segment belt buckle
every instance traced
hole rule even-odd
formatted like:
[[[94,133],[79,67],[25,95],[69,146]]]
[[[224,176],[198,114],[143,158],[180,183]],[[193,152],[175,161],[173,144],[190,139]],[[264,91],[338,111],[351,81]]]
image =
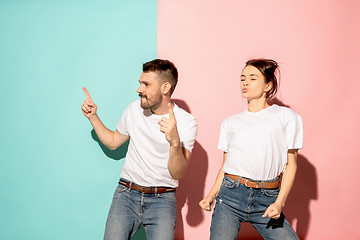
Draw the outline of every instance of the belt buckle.
[[[140,186],[139,189],[141,193],[146,193],[147,191],[146,192],[146,187]]]
[[[246,179],[245,182],[244,186],[245,185],[247,187],[255,188],[259,188],[259,181],[256,181],[256,182],[256,186],[254,187],[249,186],[248,183],[249,179]],[[253,183],[255,183],[254,181],[250,181]]]

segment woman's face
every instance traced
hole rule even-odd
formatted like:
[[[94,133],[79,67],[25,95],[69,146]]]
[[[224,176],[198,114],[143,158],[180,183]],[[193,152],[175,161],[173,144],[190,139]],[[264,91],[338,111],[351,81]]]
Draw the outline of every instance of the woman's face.
[[[265,78],[261,72],[255,67],[251,66],[246,66],[243,70],[241,76],[240,75],[241,82],[240,87],[241,85],[241,90],[242,96],[248,100],[249,101],[253,99],[259,99],[263,97],[267,98],[266,97],[266,92],[270,90],[272,86],[272,82],[266,83],[265,82]]]

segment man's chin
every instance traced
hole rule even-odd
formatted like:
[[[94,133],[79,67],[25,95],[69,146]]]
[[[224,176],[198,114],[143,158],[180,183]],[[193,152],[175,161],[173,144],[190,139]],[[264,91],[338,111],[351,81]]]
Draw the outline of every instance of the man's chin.
[[[145,109],[149,109],[151,107],[145,98],[141,98],[140,100],[140,104],[141,108]]]
[[[140,104],[141,108],[145,109],[149,109],[152,107],[147,104],[142,103]]]

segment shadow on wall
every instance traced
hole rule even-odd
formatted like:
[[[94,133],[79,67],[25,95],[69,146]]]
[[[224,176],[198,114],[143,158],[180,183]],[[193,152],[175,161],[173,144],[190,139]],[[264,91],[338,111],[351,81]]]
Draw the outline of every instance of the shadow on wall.
[[[284,211],[286,215],[288,220],[294,227],[300,239],[306,239],[307,234],[309,229],[309,224],[311,216],[309,208],[311,200],[317,200],[318,198],[317,176],[315,167],[308,161],[309,160],[299,153],[298,158],[298,165],[297,172],[294,184],[287,200],[287,204]]]
[[[318,200],[318,185],[316,169],[315,168],[306,157],[302,155],[300,149],[297,162],[297,171],[295,180],[290,194],[287,200],[286,207],[284,208],[284,212],[288,221],[292,224],[298,235],[300,239],[305,239],[308,233],[311,216],[309,208],[311,200]],[[291,106],[286,105],[276,98],[270,102],[272,104],[276,104],[280,106],[285,106],[291,108]]]
[[[203,210],[198,206],[199,201],[203,198],[204,194],[205,180],[207,174],[208,166],[208,158],[207,153],[204,149],[199,142],[196,141],[195,144],[186,174],[184,176],[179,182],[179,186],[177,189],[177,214],[176,227],[175,238],[180,240],[184,239],[184,224],[183,219],[186,219],[186,223],[190,226],[194,227],[199,225],[203,221],[204,215]],[[181,108],[185,110],[190,113],[191,112],[187,104],[182,100],[176,99],[172,100]],[[183,218],[182,213],[182,209],[186,203],[188,208],[186,218]]]
[[[317,200],[318,196],[317,175],[315,167],[309,161],[305,156],[299,154],[297,162],[297,171],[295,180],[291,191],[286,202],[286,206],[283,210],[285,215],[287,219],[292,225],[296,231],[298,236],[302,240],[306,239],[307,234],[309,229],[309,224],[311,216],[309,208],[311,200]],[[259,233],[250,225],[250,224],[246,223],[241,225],[241,228],[238,239],[245,239],[249,240],[262,239]],[[270,105],[274,104],[291,108],[289,105],[286,105],[278,99],[276,98],[269,101]]]

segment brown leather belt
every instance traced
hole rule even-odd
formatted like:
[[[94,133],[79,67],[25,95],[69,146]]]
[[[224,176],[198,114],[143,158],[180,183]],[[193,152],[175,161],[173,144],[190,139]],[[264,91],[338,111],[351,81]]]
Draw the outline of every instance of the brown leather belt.
[[[254,181],[249,179],[243,178],[241,178],[240,183],[246,186],[246,187],[255,188],[274,189],[279,187],[280,181],[279,179],[275,181],[271,182],[261,181]],[[235,181],[237,181],[239,180],[239,176],[225,173],[226,176]]]
[[[173,192],[177,190],[175,188],[165,187],[148,187],[140,186],[134,183],[127,182],[120,180],[119,183],[120,184],[127,187],[140,192],[143,193],[147,194],[151,194],[158,193],[158,194],[168,192]]]

